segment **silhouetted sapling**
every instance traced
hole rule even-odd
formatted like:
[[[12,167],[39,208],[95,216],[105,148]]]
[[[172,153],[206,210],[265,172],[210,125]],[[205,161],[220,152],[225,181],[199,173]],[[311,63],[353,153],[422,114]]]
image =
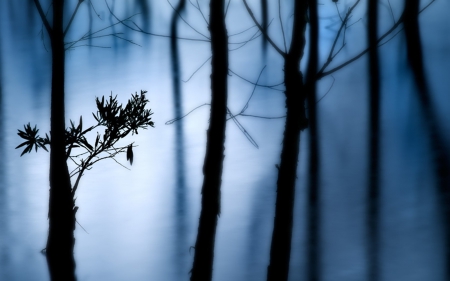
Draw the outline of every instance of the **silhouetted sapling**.
[[[144,108],[148,102],[145,96],[146,91],[140,91],[142,93],[133,95],[128,101],[125,107],[118,103],[117,96],[111,96],[106,101],[104,96],[100,99],[96,98],[97,109],[97,114],[91,113],[98,124],[83,130],[83,121],[81,116],[77,127],[71,119],[70,122],[70,127],[66,129],[65,135],[66,159],[70,159],[77,167],[70,174],[71,177],[78,175],[72,190],[72,196],[74,195],[79,183],[81,177],[85,171],[91,169],[92,165],[101,160],[110,158],[120,164],[115,158],[118,154],[127,152],[127,161],[133,162],[133,143],[125,146],[115,147],[116,143],[121,139],[125,138],[129,133],[138,134],[138,129],[147,129],[149,126],[154,127],[154,123],[150,116],[154,113],[149,109]],[[24,131],[18,129],[18,135],[26,141],[15,148],[26,146],[21,155],[31,152],[34,149],[42,148],[47,151],[46,145],[50,145],[51,139],[47,133],[44,139],[38,135],[39,129],[31,127],[30,123],[24,126]],[[106,127],[102,135],[97,132],[97,135],[94,142],[89,143],[86,137],[87,133],[98,127]],[[73,152],[76,148],[85,150],[82,152],[74,154]]]

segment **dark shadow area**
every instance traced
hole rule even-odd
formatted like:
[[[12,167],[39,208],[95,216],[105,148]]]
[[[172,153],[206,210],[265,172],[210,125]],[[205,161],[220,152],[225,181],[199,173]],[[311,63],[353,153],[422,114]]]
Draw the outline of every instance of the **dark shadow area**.
[[[437,184],[437,191],[439,195],[441,208],[443,215],[443,221],[445,240],[445,256],[446,280],[450,280],[450,159],[448,146],[445,144],[443,134],[440,128],[437,115],[434,107],[426,76],[426,71],[424,67],[424,62],[422,45],[419,22],[419,12],[420,0],[409,0],[405,2],[404,10],[405,20],[404,26],[408,61],[413,76],[416,88],[415,92],[420,103],[423,116],[427,123],[428,137],[431,142],[434,161],[434,171]]]
[[[176,180],[175,185],[175,220],[176,226],[175,245],[175,256],[174,258],[177,269],[177,278],[182,279],[186,279],[188,275],[188,269],[185,265],[188,257],[188,246],[187,235],[188,231],[187,220],[187,202],[186,179],[185,154],[184,149],[184,132],[182,116],[182,97],[181,84],[179,47],[177,38],[178,34],[178,24],[181,14],[185,11],[186,0],[180,0],[174,10],[172,15],[171,24],[170,50],[171,54],[172,85],[173,99],[175,117],[178,121],[175,124],[175,175]],[[141,9],[149,9],[140,0]]]
[[[319,138],[317,106],[317,82],[315,78],[318,69],[319,33],[318,4],[316,0],[309,0],[309,22],[310,26],[309,39],[309,52],[306,79],[308,126],[309,140],[308,144],[309,152],[308,158],[307,207],[307,216],[308,216],[306,233],[307,237],[306,261],[308,273],[307,274],[307,280],[312,281],[316,281],[321,280],[321,270],[320,263],[321,259],[320,238],[321,209],[320,200],[321,193],[320,186],[320,161]]]
[[[378,52],[378,47],[370,50],[368,56],[369,104],[368,109],[369,113],[368,150],[368,189],[366,201],[367,211],[367,245],[368,281],[379,281],[379,232],[380,215],[379,206],[379,182],[380,174],[379,176],[380,134],[380,75],[380,70]],[[369,0],[368,5],[368,46],[375,46],[378,38],[377,30],[378,24],[378,1],[373,0]]]

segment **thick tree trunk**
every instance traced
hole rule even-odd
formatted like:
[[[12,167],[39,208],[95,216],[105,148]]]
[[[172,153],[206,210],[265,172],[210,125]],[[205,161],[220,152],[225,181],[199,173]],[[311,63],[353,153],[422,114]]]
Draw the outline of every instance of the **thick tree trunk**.
[[[293,31],[291,45],[288,54],[285,55],[284,72],[284,76],[286,103],[286,121],[280,162],[277,183],[277,192],[274,225],[270,254],[270,263],[268,267],[267,281],[286,281],[288,278],[291,244],[294,202],[296,175],[299,151],[300,135],[301,130],[306,128],[308,122],[305,115],[304,103],[306,96],[306,92],[303,82],[303,78],[299,68],[300,61],[302,57],[305,44],[305,37],[307,2],[306,0],[295,0]]]
[[[369,176],[367,198],[367,240],[368,278],[369,281],[375,281],[379,280],[379,192],[379,160],[380,108],[380,74],[378,52],[378,48],[372,48],[369,52],[369,120],[369,130],[368,134],[369,138],[369,163],[368,178]],[[378,1],[374,0],[368,0],[368,46],[376,46],[378,37],[377,33],[378,21]]]
[[[64,80],[65,60],[63,30],[63,0],[53,0],[53,30],[51,39],[52,51],[52,80],[51,103],[51,140],[50,163],[50,189],[49,212],[49,231],[46,250],[49,269],[52,280],[74,280],[75,263],[73,257],[74,238],[73,233],[75,226],[75,215],[73,198],[71,192],[71,187],[70,178],[66,161],[65,145]]]
[[[309,56],[306,79],[307,96],[309,128],[308,127],[309,137],[309,173],[308,188],[307,211],[308,215],[307,238],[307,263],[308,275],[307,280],[314,281],[320,280],[320,250],[319,245],[320,231],[320,211],[319,198],[320,194],[319,173],[319,146],[318,125],[316,105],[316,76],[318,68],[319,27],[318,18],[318,5],[317,0],[309,0],[310,37],[309,44]]]
[[[433,154],[435,162],[435,174],[441,207],[443,214],[443,226],[445,234],[446,245],[445,256],[446,280],[450,280],[450,171],[450,159],[448,147],[444,142],[444,138],[439,130],[438,118],[433,108],[424,68],[422,46],[418,19],[420,0],[405,0],[404,17],[405,15],[404,25],[407,47],[407,55],[417,88],[418,97],[423,111],[424,117],[427,123],[428,134],[431,140]]]
[[[220,191],[224,154],[225,131],[226,123],[227,101],[228,48],[228,39],[225,22],[224,4],[224,0],[211,0],[210,5],[210,19],[209,26],[211,37],[212,59],[211,87],[212,97],[211,104],[210,125],[207,134],[207,143],[206,152],[203,169],[204,179],[202,187],[202,208],[200,216],[197,239],[195,246],[195,252],[191,278],[190,281],[208,281],[212,279],[215,237],[218,216],[220,213]]]

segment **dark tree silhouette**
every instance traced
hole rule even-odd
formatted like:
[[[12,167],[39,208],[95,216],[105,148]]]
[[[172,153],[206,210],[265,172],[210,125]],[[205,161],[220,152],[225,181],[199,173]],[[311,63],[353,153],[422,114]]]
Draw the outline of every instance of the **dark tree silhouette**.
[[[265,30],[257,21],[245,0],[242,1],[253,20],[269,43],[284,59],[284,79],[286,102],[286,118],[280,165],[278,167],[278,173],[276,207],[270,257],[270,264],[268,270],[268,280],[287,280],[288,276],[292,227],[292,221],[297,164],[299,152],[300,131],[309,127],[310,131],[310,144],[308,196],[307,205],[308,218],[307,241],[307,266],[309,270],[308,280],[319,280],[319,247],[318,243],[320,219],[319,206],[319,159],[317,117],[315,105],[315,81],[316,81],[341,69],[355,61],[370,51],[380,46],[390,33],[398,29],[405,19],[403,14],[382,36],[372,38],[368,47],[348,60],[332,68],[328,69],[333,60],[345,46],[345,32],[349,25],[349,20],[355,7],[359,4],[360,0],[356,0],[344,16],[340,16],[341,23],[327,58],[321,68],[317,70],[318,24],[316,7],[312,8],[313,2],[298,0],[294,1],[293,23],[290,49],[284,51],[273,42]],[[305,28],[309,21],[311,31],[311,40],[317,42],[310,42],[310,58],[307,71],[307,78],[305,82],[299,68],[305,44]],[[308,120],[306,116],[304,105],[306,99],[308,103]],[[338,39],[344,37],[341,47],[337,47]],[[374,206],[372,200],[371,211]],[[374,168],[378,165],[375,161]],[[368,195],[373,197],[373,192]],[[308,12],[308,4],[311,5]],[[282,31],[283,39],[286,40]]]
[[[228,38],[225,21],[225,0],[212,0],[210,4],[209,28],[211,37],[211,48],[212,52],[211,65],[211,103],[210,124],[207,133],[207,143],[206,152],[203,169],[204,178],[202,188],[202,207],[199,222],[197,238],[195,246],[195,252],[192,270],[191,281],[211,281],[213,268],[215,236],[217,224],[217,220],[220,213],[220,192],[223,164],[227,106],[227,86],[228,64]]]
[[[286,102],[286,117],[280,164],[278,168],[277,191],[274,225],[270,254],[270,263],[268,267],[267,280],[288,280],[293,218],[293,214],[296,174],[299,153],[300,137],[300,132],[308,126],[304,104],[307,94],[307,90],[304,84],[302,72],[299,69],[299,65],[302,58],[305,44],[305,32],[307,24],[307,14],[308,2],[303,0],[296,0],[294,3],[293,26],[289,51],[283,51],[274,43],[256,20],[253,15],[245,0],[243,1],[249,13],[273,48],[284,58],[284,78]]]
[[[51,112],[51,116],[50,171],[49,223],[49,231],[46,249],[46,253],[50,274],[52,280],[76,280],[75,273],[75,262],[73,256],[73,249],[75,241],[73,231],[75,228],[75,218],[76,210],[72,195],[70,177],[66,160],[65,147],[65,57],[63,19],[64,11],[64,0],[57,0],[53,1],[53,24],[52,28],[47,20],[38,0],[34,0],[35,3],[51,41],[52,67]]]
[[[51,44],[52,66],[51,99],[51,120],[50,129],[51,133],[50,152],[50,185],[49,208],[49,229],[47,243],[45,251],[52,280],[75,280],[75,262],[73,256],[73,249],[75,241],[73,233],[75,226],[75,217],[77,209],[74,201],[69,172],[67,164],[66,150],[65,107],[65,50],[72,47],[80,41],[89,39],[92,34],[86,35],[78,40],[65,45],[64,39],[80,6],[84,0],[79,0],[73,13],[65,29],[63,28],[64,18],[64,0],[54,0],[52,4],[53,9],[52,26],[48,21],[39,1],[40,0],[33,0],[50,39]]]
[[[439,127],[438,120],[432,103],[423,61],[423,54],[419,23],[418,18],[420,12],[419,8],[420,0],[407,0],[404,5],[404,26],[408,60],[414,79],[417,88],[416,92],[421,105],[424,118],[427,123],[428,134],[432,144],[432,151],[435,164],[434,170],[437,181],[437,185],[440,202],[440,206],[443,213],[443,225],[446,245],[445,248],[445,256],[446,280],[450,280],[450,165],[449,148],[445,145],[443,136]]]
[[[369,51],[368,57],[369,93],[369,122],[368,141],[369,145],[368,150],[369,151],[368,158],[368,181],[367,204],[367,233],[368,281],[379,281],[379,227],[379,168],[380,112],[380,74],[378,54],[377,48],[374,48]],[[378,1],[374,0],[368,0],[367,10],[368,12],[368,28],[367,37],[369,46],[375,46],[377,42],[378,14]]]
[[[320,267],[319,269],[320,255],[319,241],[320,235],[320,208],[319,203],[320,189],[319,178],[320,180],[319,169],[320,167],[319,162],[320,158],[319,149],[318,122],[316,104],[316,81],[315,77],[318,69],[319,33],[318,10],[318,5],[317,0],[309,0],[309,23],[310,27],[309,34],[309,57],[306,76],[306,85],[308,122],[309,132],[309,170],[307,209],[308,216],[307,239],[307,261],[308,275],[307,280],[314,281],[320,280]]]

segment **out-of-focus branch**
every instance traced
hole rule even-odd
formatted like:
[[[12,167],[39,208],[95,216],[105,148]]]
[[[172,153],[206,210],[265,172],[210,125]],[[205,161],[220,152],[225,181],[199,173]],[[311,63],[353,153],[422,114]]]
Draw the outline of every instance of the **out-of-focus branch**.
[[[44,13],[40,4],[39,0],[34,0],[34,2],[38,11],[42,21],[51,39],[53,35],[52,32],[53,32],[51,27]]]
[[[254,22],[258,27],[264,36],[264,37],[273,47],[282,57],[285,57],[287,54],[280,49],[273,41],[269,36],[267,32],[267,29],[263,28],[259,22],[256,19],[252,11],[245,0],[243,0],[243,2],[249,14]]]
[[[372,49],[377,48],[382,45],[381,42],[394,31],[404,22],[405,18],[404,13],[402,13],[402,14],[395,24],[381,36],[377,40],[375,45],[369,46],[358,54],[352,58],[345,62],[325,72],[325,68],[332,62],[325,62],[326,66],[324,65],[319,71],[316,76],[317,81],[318,80],[339,70],[357,60],[360,58]],[[436,0],[431,0],[426,6],[419,11],[419,15],[421,13],[429,7]],[[332,59],[334,58],[333,56]]]
[[[74,12],[73,13],[65,30],[63,34],[64,38],[69,29],[77,12],[79,7],[84,0],[79,0],[79,2],[78,2]]]

